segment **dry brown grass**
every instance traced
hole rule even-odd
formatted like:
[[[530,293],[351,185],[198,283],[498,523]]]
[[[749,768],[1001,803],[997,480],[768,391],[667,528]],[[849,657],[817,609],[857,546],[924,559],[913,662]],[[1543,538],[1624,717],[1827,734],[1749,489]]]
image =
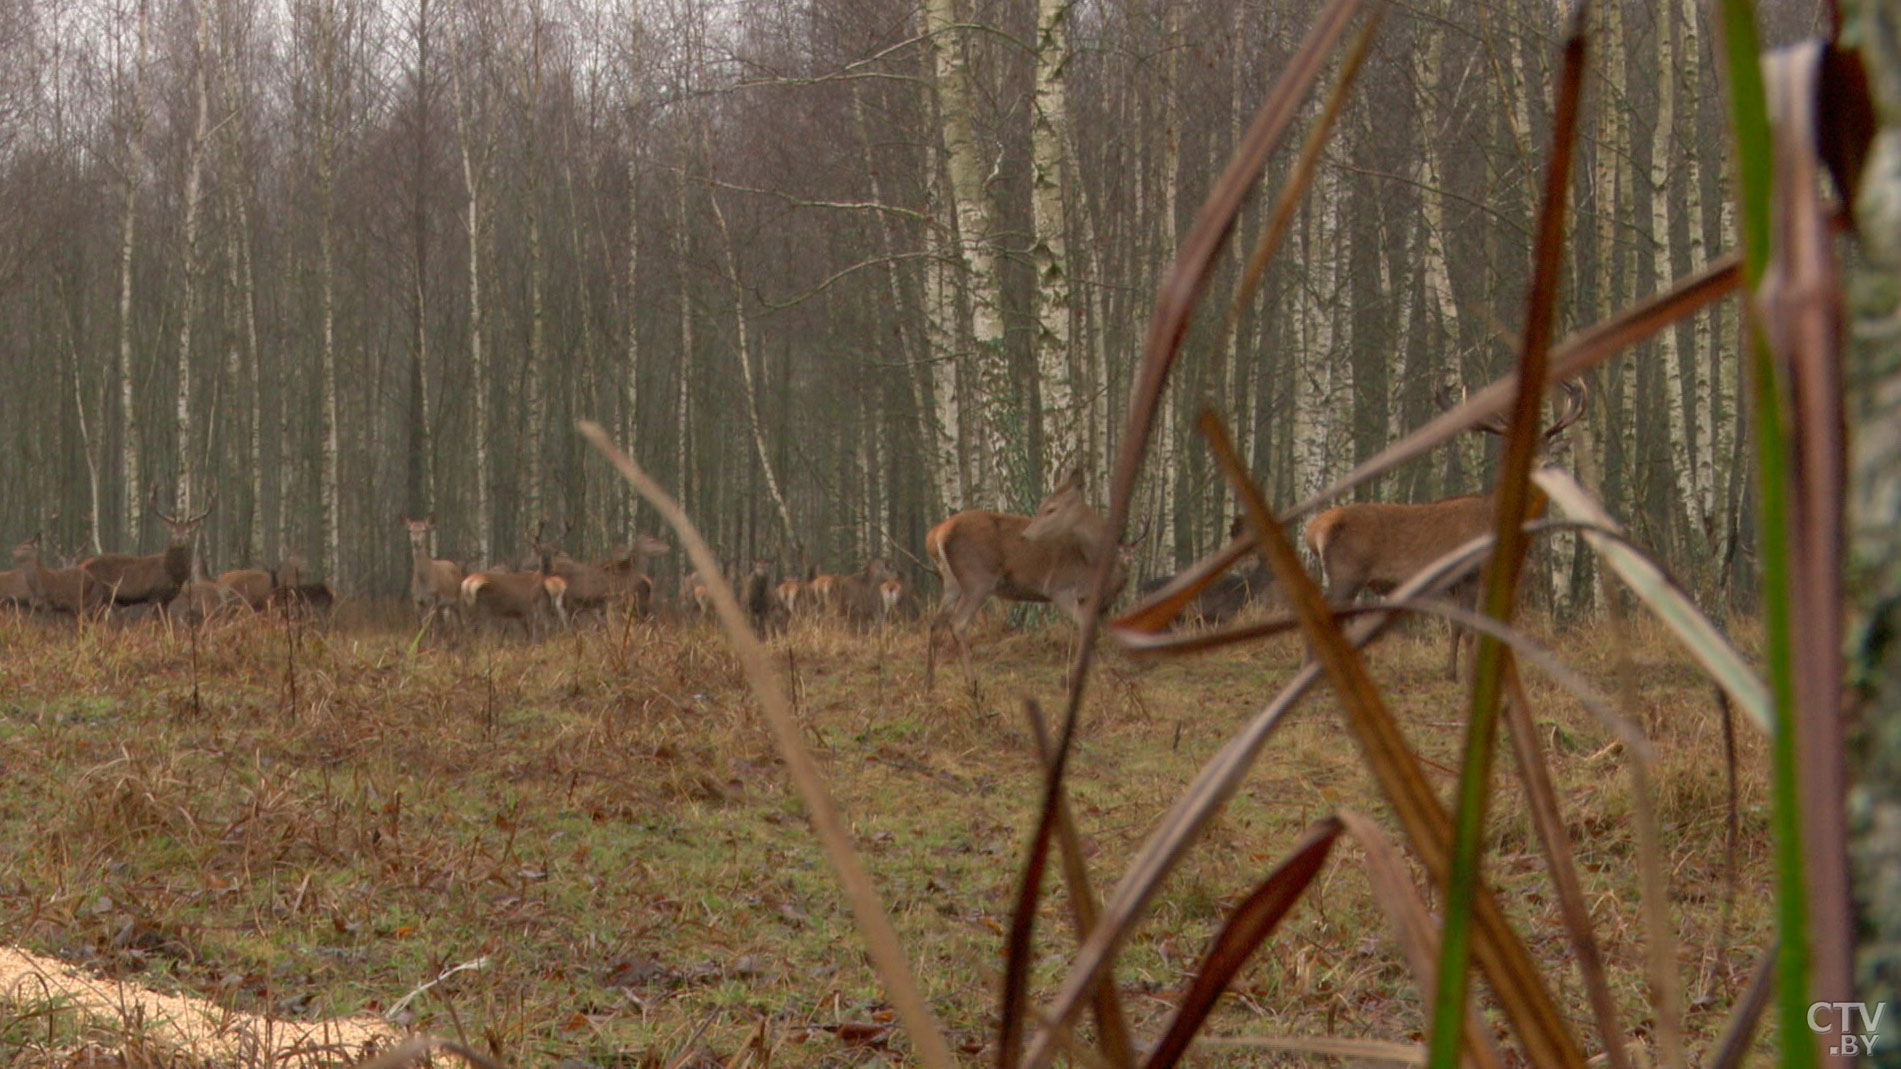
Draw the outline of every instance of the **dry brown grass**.
[[[398,1018],[407,1027],[460,1037],[515,1064],[645,1065],[698,1050],[722,1061],[751,1050],[782,1064],[835,1064],[902,1050],[851,927],[730,656],[706,625],[615,627],[529,645],[484,637],[412,647],[409,632],[367,629],[328,633],[246,622],[192,635],[153,627],[54,629],[0,620],[1,913],[13,942],[107,976],[206,997],[241,1011],[293,1018],[383,1010],[453,966],[486,958],[418,995]],[[981,701],[948,672],[924,695],[921,624],[867,635],[804,623],[773,644],[806,728],[939,1016],[974,1059],[989,1043],[1014,874],[1035,805],[1037,768],[1019,706],[1025,693],[1055,705],[1067,630],[977,631]],[[1762,740],[1742,726],[1742,835],[1734,909],[1726,893],[1725,786],[1720,731],[1707,686],[1659,633],[1639,633],[1628,683],[1659,754],[1656,776],[1693,1049],[1710,1042],[1768,931]],[[1293,671],[1299,652],[1285,642],[1154,666],[1111,656],[1094,682],[1070,786],[1098,880],[1110,883],[1193,770]],[[1275,737],[1254,776],[1170,884],[1116,973],[1139,1035],[1153,1035],[1221,916],[1316,817],[1342,804],[1385,817],[1325,696]],[[1213,1034],[1419,1038],[1423,1019],[1411,983],[1349,850],[1224,1001]],[[1631,804],[1621,749],[1568,697],[1533,676],[1534,699],[1624,1018],[1643,1035],[1645,1019]],[[1580,1025],[1587,1017],[1516,782],[1505,781],[1490,824],[1489,874]],[[1462,700],[1442,679],[1443,635],[1433,631],[1378,647],[1371,660],[1422,755],[1441,769],[1457,766]],[[124,1047],[140,1037],[106,1034],[17,994],[0,1035],[4,1060]],[[1617,682],[1617,653],[1599,631],[1551,638],[1600,686]],[[1036,984],[1054,984],[1068,945],[1061,892],[1050,897]],[[1241,1050],[1208,1056],[1259,1065],[1263,1052]]]

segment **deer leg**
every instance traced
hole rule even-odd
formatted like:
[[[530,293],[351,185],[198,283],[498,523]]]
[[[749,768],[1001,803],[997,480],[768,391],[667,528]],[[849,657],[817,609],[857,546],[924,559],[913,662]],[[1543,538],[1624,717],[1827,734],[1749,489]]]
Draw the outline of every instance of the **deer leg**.
[[[968,642],[967,633],[970,622],[994,588],[994,583],[978,589],[965,589],[961,591],[950,617],[949,626],[964,668],[967,683],[972,693],[973,701],[981,699],[978,681]]]
[[[935,664],[938,644],[938,632],[951,618],[961,600],[962,593],[953,580],[945,578],[944,591],[938,611],[934,614],[927,632],[927,661],[925,686],[927,692],[934,689]]]

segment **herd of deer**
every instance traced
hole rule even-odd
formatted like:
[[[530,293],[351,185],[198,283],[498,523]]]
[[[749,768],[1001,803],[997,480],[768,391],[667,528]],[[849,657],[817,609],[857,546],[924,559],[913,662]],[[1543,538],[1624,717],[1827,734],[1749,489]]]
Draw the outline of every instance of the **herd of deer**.
[[[435,557],[428,546],[434,517],[403,520],[412,549],[411,596],[424,623],[511,625],[527,637],[540,634],[556,623],[568,629],[587,613],[603,616],[615,607],[644,617],[655,608],[654,585],[645,568],[649,557],[669,552],[668,542],[641,534],[632,545],[599,562],[582,562],[544,541],[539,530],[530,538],[531,558],[522,568],[498,567],[476,570],[456,560]],[[892,617],[904,600],[904,584],[883,560],[873,560],[863,571],[841,575],[810,572],[805,580],[777,580],[773,561],[755,559],[751,571],[735,580],[692,573],[684,579],[678,605],[682,611],[710,615],[713,583],[728,583],[760,632],[776,631],[794,618],[832,616],[864,628]]]
[[[12,571],[0,571],[0,604],[17,611],[52,617],[76,618],[92,614],[153,612],[189,622],[199,622],[223,613],[277,611],[298,614],[327,612],[335,599],[326,584],[300,582],[300,564],[294,555],[284,568],[269,570],[249,568],[226,571],[213,579],[203,575],[192,548],[193,539],[211,508],[181,519],[157,510],[155,502],[153,510],[167,529],[169,545],[163,552],[149,555],[105,553],[47,568],[42,559],[42,534],[14,546]]]
[[[1102,516],[1087,503],[1079,471],[1055,487],[1031,517],[984,510],[959,511],[928,530],[924,551],[943,583],[943,596],[927,635],[927,681],[934,675],[938,630],[947,629],[974,684],[966,634],[974,616],[991,596],[1007,601],[1051,603],[1080,626],[1096,608],[1088,598],[1098,567],[1108,560],[1107,600],[1119,595],[1128,573],[1124,552]],[[14,547],[15,570],[0,573],[0,603],[33,612],[71,615],[148,605],[188,620],[201,620],[233,607],[327,610],[333,598],[327,586],[300,582],[296,559],[281,570],[230,570],[213,579],[196,577],[192,540],[208,511],[180,519],[154,510],[170,534],[166,551],[146,556],[103,554],[55,568],[43,566],[39,535]],[[525,567],[475,570],[430,552],[433,517],[403,520],[412,551],[411,598],[424,623],[515,625],[527,637],[617,608],[645,616],[655,601],[646,561],[671,549],[666,542],[646,535],[603,561],[583,562],[532,536],[533,559]],[[1427,565],[1493,529],[1494,496],[1475,493],[1422,504],[1355,503],[1324,510],[1306,523],[1304,540],[1323,571],[1329,602],[1344,607],[1365,590],[1386,594]],[[710,612],[712,583],[728,583],[762,634],[799,618],[836,618],[863,629],[891,620],[906,602],[906,587],[883,560],[874,559],[858,572],[778,580],[772,560],[757,560],[743,577],[687,575],[679,602],[684,611]],[[1189,609],[1203,620],[1219,623],[1265,593],[1272,583],[1263,565],[1206,586]],[[1546,446],[1584,413],[1584,389],[1567,383],[1568,406],[1543,435]],[[1448,674],[1456,677],[1463,630],[1452,629]],[[1476,589],[1475,577],[1455,586],[1451,596],[1469,602]],[[1476,429],[1502,435],[1496,419]],[[1229,538],[1246,537],[1238,520]]]
[[[948,627],[974,685],[965,633],[971,619],[988,598],[1052,603],[1080,626],[1096,608],[1088,599],[1098,567],[1110,556],[1106,601],[1113,601],[1126,581],[1126,564],[1106,520],[1083,500],[1080,473],[1074,473],[1044,499],[1033,517],[978,510],[957,513],[929,530],[925,547],[943,582],[944,597],[927,639],[927,681],[934,673],[937,629]],[[1348,606],[1363,590],[1386,595],[1428,565],[1494,530],[1495,498],[1489,493],[1456,496],[1424,504],[1355,503],[1333,507],[1315,515],[1304,528],[1304,541],[1323,571],[1327,600],[1336,608]],[[1222,578],[1199,594],[1189,611],[1216,623],[1264,595],[1272,583],[1264,564]],[[1548,451],[1561,433],[1584,414],[1588,398],[1583,386],[1565,382],[1566,408],[1542,434],[1542,447]],[[1477,593],[1476,573],[1455,585],[1448,596],[1468,605]],[[1456,679],[1464,628],[1452,627],[1448,675]],[[1475,428],[1485,434],[1504,435],[1503,422],[1495,418]],[[1230,529],[1231,540],[1245,537],[1241,520]],[[1538,495],[1533,514],[1541,513],[1545,503]],[[1147,588],[1153,590],[1170,582],[1163,578]]]

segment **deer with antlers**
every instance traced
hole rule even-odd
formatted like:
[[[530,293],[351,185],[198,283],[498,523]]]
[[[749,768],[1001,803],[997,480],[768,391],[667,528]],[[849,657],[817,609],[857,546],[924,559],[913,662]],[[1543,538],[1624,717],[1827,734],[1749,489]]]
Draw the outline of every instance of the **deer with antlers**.
[[[79,565],[93,584],[105,592],[110,606],[130,606],[146,604],[164,608],[193,577],[194,566],[193,539],[216,502],[215,493],[204,510],[195,516],[180,518],[157,511],[155,493],[152,510],[166,527],[170,543],[165,551],[154,555],[103,554],[83,560]]]
[[[1052,603],[1080,626],[1102,607],[1089,599],[1096,570],[1106,556],[1113,556],[1105,599],[1114,600],[1127,576],[1109,523],[1083,498],[1081,471],[1076,471],[1049,493],[1032,517],[977,509],[959,512],[940,522],[927,533],[925,547],[943,582],[944,597],[927,633],[927,689],[934,681],[937,631],[948,625],[973,690],[977,684],[964,632],[975,613],[993,595],[1008,601]]]
[[[1363,589],[1384,595],[1428,565],[1463,544],[1492,531],[1497,523],[1495,493],[1456,496],[1424,504],[1358,503],[1337,506],[1315,515],[1305,527],[1304,540],[1322,567],[1329,602],[1336,607],[1348,606]],[[1543,434],[1542,448],[1548,451],[1565,429],[1583,415],[1589,397],[1581,384],[1565,382],[1566,408]],[[1470,606],[1477,592],[1477,576],[1467,577],[1447,592],[1457,604]],[[1457,680],[1460,644],[1468,638],[1467,629],[1453,625],[1447,677]],[[1495,418],[1474,429],[1499,436],[1507,432],[1501,421]],[[1534,496],[1532,516],[1541,515],[1546,503],[1541,494]]]

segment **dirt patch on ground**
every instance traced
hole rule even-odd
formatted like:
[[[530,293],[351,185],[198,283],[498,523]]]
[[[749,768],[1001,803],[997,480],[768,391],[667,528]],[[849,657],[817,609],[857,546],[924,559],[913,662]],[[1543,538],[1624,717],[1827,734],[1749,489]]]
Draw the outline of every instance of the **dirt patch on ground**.
[[[11,948],[0,948],[0,996],[14,1005],[52,1004],[83,1016],[89,1025],[138,1037],[192,1060],[215,1064],[286,1065],[354,1060],[394,1045],[402,1037],[399,1029],[378,1017],[361,1016],[312,1021],[285,1020],[232,1011],[204,999],[162,993],[123,982],[99,979],[54,959]]]

